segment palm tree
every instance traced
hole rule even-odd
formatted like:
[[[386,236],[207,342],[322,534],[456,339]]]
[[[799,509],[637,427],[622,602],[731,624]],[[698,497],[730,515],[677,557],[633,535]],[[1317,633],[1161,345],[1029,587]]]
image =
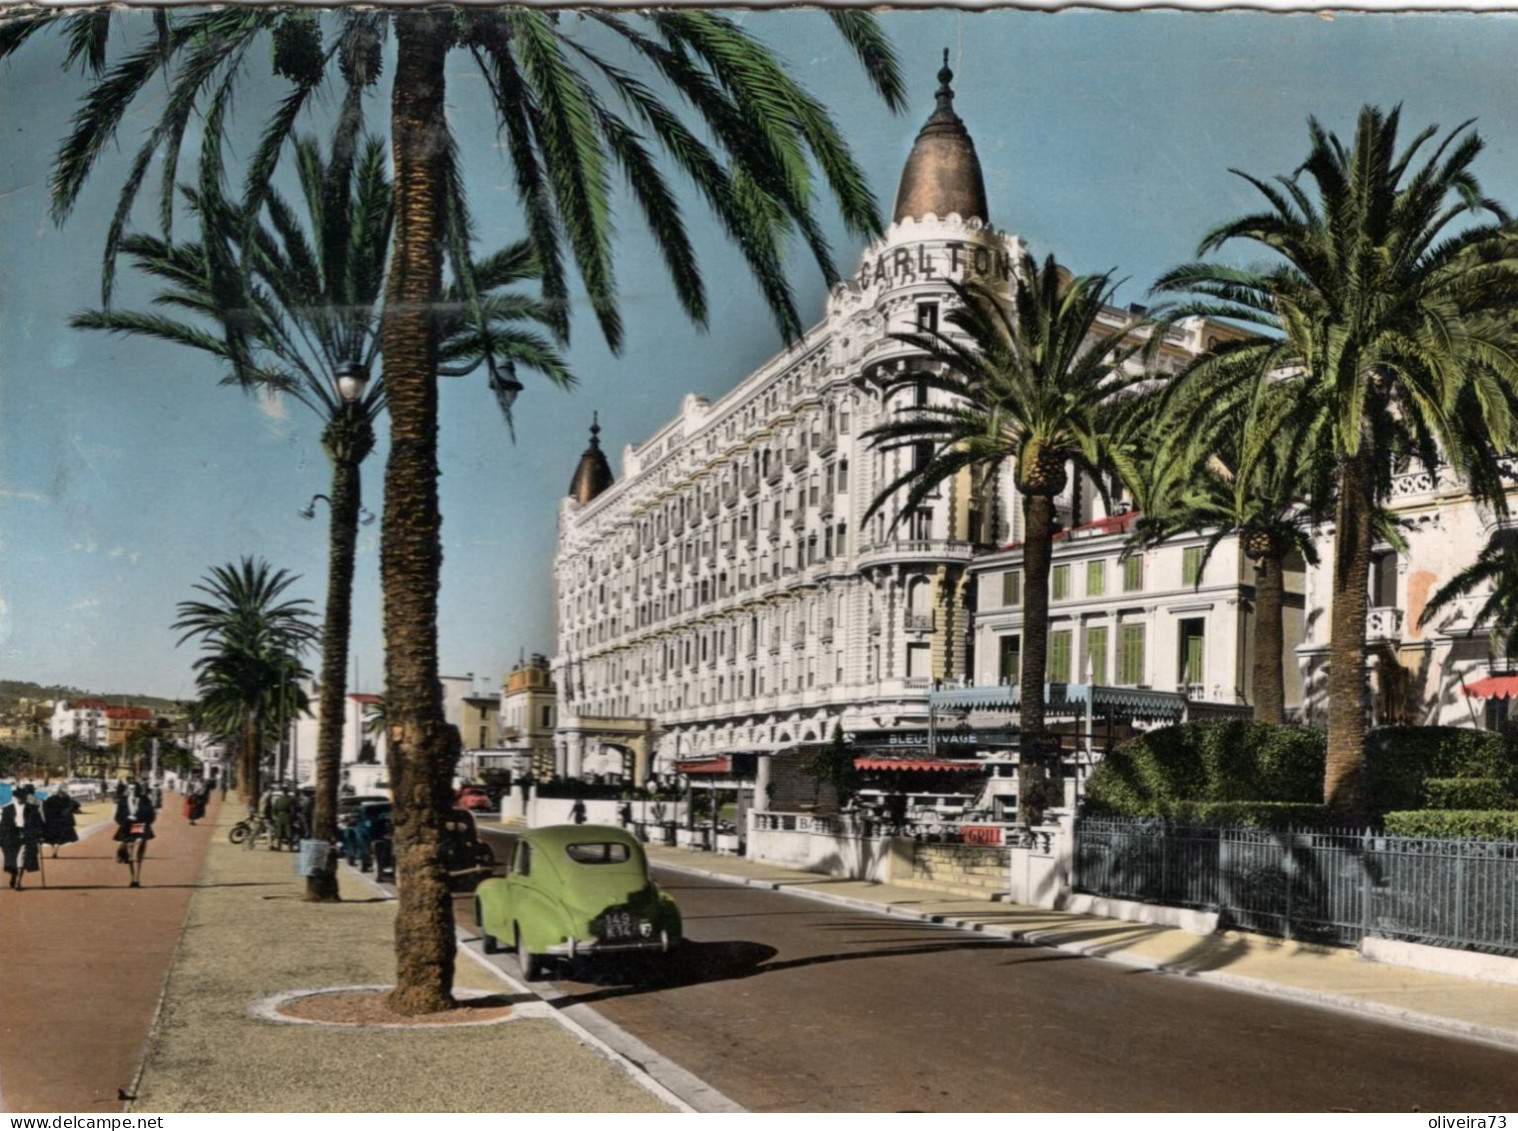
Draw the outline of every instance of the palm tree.
[[[1154,289],[1201,296],[1181,311],[1229,318],[1258,329],[1256,335],[1190,369],[1186,383],[1216,392],[1237,384],[1282,384],[1311,405],[1324,453],[1333,463],[1336,486],[1328,687],[1329,722],[1325,801],[1346,820],[1361,820],[1367,809],[1364,776],[1366,605],[1370,549],[1378,501],[1386,499],[1393,465],[1411,453],[1432,468],[1441,455],[1470,479],[1473,492],[1506,509],[1496,455],[1512,441],[1518,375],[1510,310],[1518,296],[1518,271],[1502,208],[1482,194],[1472,166],[1483,145],[1467,123],[1448,133],[1419,166],[1412,163],[1438,130],[1431,126],[1398,151],[1399,108],[1389,112],[1363,107],[1349,147],[1311,118],[1309,155],[1297,173],[1271,183],[1239,173],[1266,198],[1268,209],[1221,225],[1203,237],[1198,256],[1240,240],[1263,247],[1280,261],[1274,266],[1247,269],[1199,261],[1171,270]]]
[[[477,66],[490,99],[541,274],[544,297],[568,332],[567,248],[607,343],[616,350],[622,339],[612,259],[611,170],[619,169],[656,242],[682,307],[699,326],[707,319],[704,287],[680,208],[650,144],[687,177],[741,252],[784,336],[802,332],[783,256],[786,237],[799,233],[830,286],[839,276],[814,211],[819,172],[853,234],[875,236],[884,229],[865,179],[827,112],[759,41],[725,13],[693,9],[572,13],[506,7],[394,12],[343,10],[331,16],[326,38],[319,14],[307,10],[245,9],[183,16],[160,12],[141,46],[108,67],[107,21],[87,16],[60,17],[71,42],[67,63],[81,62],[98,76],[60,150],[53,177],[53,214],[65,218],[100,152],[114,138],[125,111],[150,81],[168,77],[166,110],[132,161],[107,238],[103,293],[108,304],[120,234],[154,156],[162,154],[164,185],[172,187],[179,148],[193,111],[206,101],[206,134],[220,131],[240,74],[264,33],[273,33],[275,70],[292,84],[249,159],[242,204],[245,217],[256,217],[289,134],[335,62],[343,80],[342,114],[357,113],[365,91],[377,82],[385,32],[394,30],[397,53],[390,105],[397,224],[381,336],[391,423],[381,555],[393,756],[403,771],[393,783],[400,900],[397,922],[397,986],[390,1005],[402,1013],[430,1012],[450,1005],[454,948],[450,898],[439,857],[451,756],[438,677],[436,616],[441,556],[437,450],[438,311],[445,258],[485,338],[467,246],[471,232],[445,100],[447,55],[460,50]],[[836,10],[828,15],[886,103],[899,109],[904,101],[893,52],[869,13]],[[610,58],[623,51],[688,107],[714,140],[706,144],[644,79]],[[36,27],[0,28],[0,58],[19,47]],[[516,382],[492,378],[508,410]],[[159,218],[167,236],[173,212],[166,202]]]
[[[1236,536],[1254,569],[1254,720],[1279,725],[1285,722],[1285,638],[1283,628],[1286,560],[1296,554],[1315,566],[1319,560],[1311,533],[1326,501],[1332,497],[1331,469],[1307,428],[1293,426],[1301,407],[1285,389],[1267,388],[1263,397],[1201,398],[1183,408],[1174,404],[1156,415],[1153,434],[1159,448],[1147,470],[1144,508],[1132,534],[1135,545],[1152,545],[1191,530],[1209,535],[1200,552],[1198,574],[1223,540]]]
[[[128,234],[120,246],[141,272],[171,284],[153,298],[156,306],[189,312],[197,322],[110,308],[76,315],[70,324],[79,328],[143,335],[200,351],[231,370],[223,380],[248,392],[287,394],[325,421],[321,442],[332,468],[329,502],[329,565],[323,636],[313,836],[335,841],[356,543],[361,510],[361,466],[375,445],[374,423],[385,407],[383,381],[363,381],[378,356],[382,297],[394,212],[385,147],[375,139],[350,136],[356,123],[341,120],[326,159],[314,139],[297,137],[295,151],[305,224],[276,190],[264,197],[267,221],[250,227],[223,194],[218,135],[208,136],[199,189],[180,189],[188,211],[200,219],[200,241],[176,244],[148,234]],[[466,372],[490,353],[507,373],[519,365],[537,370],[561,387],[573,380],[559,353],[543,336],[518,328],[518,321],[553,322],[545,304],[503,289],[537,277],[530,245],[522,240],[472,265],[487,341],[470,318],[456,286],[446,295],[441,354],[452,372]],[[339,898],[335,873],[307,877],[305,899],[330,902]]]
[[[1020,261],[1010,302],[982,284],[953,285],[960,304],[944,318],[951,330],[891,335],[923,353],[927,367],[904,372],[885,387],[886,399],[902,388],[925,385],[946,395],[942,402],[903,410],[901,418],[866,432],[873,445],[886,450],[932,445],[932,457],[888,483],[867,509],[866,520],[907,489],[892,522],[897,523],[942,483],[972,469],[987,478],[1010,462],[1023,508],[1023,637],[1019,692],[1019,820],[1033,821],[1047,805],[1045,778],[1056,752],[1049,750],[1044,715],[1050,566],[1054,532],[1054,498],[1065,489],[1071,464],[1101,485],[1116,471],[1125,479],[1137,478],[1128,449],[1119,442],[1143,375],[1127,366],[1142,345],[1133,322],[1110,329],[1097,324],[1114,290],[1109,274],[1071,277],[1050,256],[1041,267],[1025,252]]]
[[[283,570],[272,571],[268,562],[245,557],[238,563],[215,567],[194,587],[211,599],[180,602],[174,629],[182,632],[179,645],[198,638],[204,653],[196,662],[197,684],[205,720],[216,733],[229,738],[236,735],[241,743],[239,794],[247,803],[256,805],[259,795],[259,771],[269,719],[285,720],[306,707],[298,681],[308,675],[298,658],[318,634],[306,598],[286,599],[283,594],[300,578]]]

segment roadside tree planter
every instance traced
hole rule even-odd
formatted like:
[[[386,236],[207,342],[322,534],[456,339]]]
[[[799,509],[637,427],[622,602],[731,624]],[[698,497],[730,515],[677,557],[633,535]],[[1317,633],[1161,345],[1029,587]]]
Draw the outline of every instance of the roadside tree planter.
[[[735,833],[718,833],[716,839],[716,848],[719,853],[731,854],[736,855],[740,853],[741,841],[739,834]]]

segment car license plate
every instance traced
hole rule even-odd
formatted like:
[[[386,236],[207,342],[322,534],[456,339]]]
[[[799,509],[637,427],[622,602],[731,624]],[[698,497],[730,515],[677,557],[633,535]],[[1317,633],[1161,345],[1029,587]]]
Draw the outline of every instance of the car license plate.
[[[626,912],[615,912],[604,915],[601,920],[600,937],[609,940],[622,940],[637,937],[638,931],[638,920],[632,915]]]

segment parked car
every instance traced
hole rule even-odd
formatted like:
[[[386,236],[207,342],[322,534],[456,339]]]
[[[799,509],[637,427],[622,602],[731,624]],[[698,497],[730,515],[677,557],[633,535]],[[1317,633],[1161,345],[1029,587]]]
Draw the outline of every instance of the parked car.
[[[365,873],[373,869],[380,880],[393,877],[394,857],[390,813],[392,803],[388,800],[366,800],[359,799],[352,808],[339,814],[339,847],[344,859]]]
[[[391,801],[383,800],[362,800],[344,816],[339,828],[342,856],[365,873],[373,868],[379,880],[392,879],[394,872],[394,852],[391,821]],[[491,848],[479,839],[473,815],[465,809],[451,810],[444,828],[441,857],[451,888],[467,890],[494,871],[495,859]]]
[[[498,953],[504,945],[515,949],[527,979],[540,980],[550,961],[588,959],[611,953],[637,952],[668,953],[682,940],[681,914],[675,900],[653,882],[642,846],[630,831],[610,826],[570,824],[544,827],[523,833],[515,846],[506,876],[484,879],[476,889],[475,915],[486,953]]]
[[[455,803],[459,808],[471,811],[486,810],[496,808],[487,789],[480,785],[464,785],[459,788]]]

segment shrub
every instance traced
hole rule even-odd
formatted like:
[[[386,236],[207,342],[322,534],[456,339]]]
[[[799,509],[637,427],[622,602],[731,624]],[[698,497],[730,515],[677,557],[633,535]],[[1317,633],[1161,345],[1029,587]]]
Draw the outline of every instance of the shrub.
[[[1306,728],[1233,720],[1168,727],[1141,735],[1117,747],[1098,765],[1085,786],[1088,812],[1130,815],[1169,815],[1163,811],[1181,802],[1263,802],[1317,805],[1322,800],[1325,741],[1322,733]]]
[[[1385,727],[1371,731],[1366,738],[1367,779],[1372,809],[1377,812],[1417,809],[1425,804],[1425,782],[1429,779],[1496,779],[1509,791],[1518,780],[1518,766],[1511,743],[1497,733],[1458,727]]]
[[[1426,810],[1503,810],[1518,809],[1518,799],[1511,794],[1503,781],[1493,778],[1428,778],[1423,783]]]
[[[1518,811],[1509,810],[1422,810],[1390,812],[1384,816],[1385,831],[1391,835],[1445,839],[1463,839],[1468,838],[1518,841]]]

